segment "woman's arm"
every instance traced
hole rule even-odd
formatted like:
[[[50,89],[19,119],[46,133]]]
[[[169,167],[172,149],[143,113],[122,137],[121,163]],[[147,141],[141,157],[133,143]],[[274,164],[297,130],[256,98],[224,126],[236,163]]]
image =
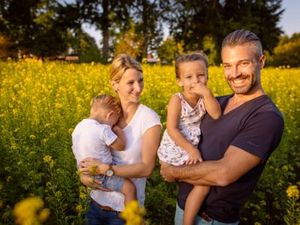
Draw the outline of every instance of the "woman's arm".
[[[133,164],[125,165],[113,165],[112,168],[115,175],[125,177],[145,177],[150,176],[154,168],[156,159],[157,151],[160,142],[160,138],[161,126],[159,125],[155,125],[147,130],[143,135],[141,140],[142,144],[141,149],[141,162]],[[109,169],[109,165],[103,163],[98,160],[92,158],[88,158],[81,161],[80,166],[80,171],[84,174],[91,174],[91,168],[95,168],[94,174],[103,174]]]

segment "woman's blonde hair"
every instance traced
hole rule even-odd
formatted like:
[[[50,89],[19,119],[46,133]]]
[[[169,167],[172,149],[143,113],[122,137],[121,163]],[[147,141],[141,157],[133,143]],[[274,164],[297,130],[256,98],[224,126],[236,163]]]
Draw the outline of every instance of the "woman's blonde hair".
[[[139,62],[138,62],[133,58],[129,55],[125,54],[120,54],[116,56],[112,63],[110,71],[110,81],[114,81],[118,83],[127,69],[131,69],[129,68],[135,69],[140,72],[143,73],[142,68]]]

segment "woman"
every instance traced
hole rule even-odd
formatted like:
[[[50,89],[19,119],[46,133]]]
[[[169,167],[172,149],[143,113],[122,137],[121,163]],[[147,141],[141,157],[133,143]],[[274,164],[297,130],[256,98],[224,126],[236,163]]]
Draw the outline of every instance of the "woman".
[[[116,57],[112,63],[110,74],[110,81],[113,88],[119,97],[122,109],[122,115],[118,122],[118,126],[123,129],[126,139],[126,146],[124,151],[112,151],[113,158],[116,165],[106,165],[94,159],[88,158],[82,161],[80,165],[82,173],[88,173],[91,166],[97,166],[97,174],[104,174],[115,175],[127,178],[131,178],[136,188],[138,201],[140,205],[144,205],[145,193],[146,177],[150,176],[154,168],[156,159],[157,150],[159,145],[160,139],[161,124],[158,115],[151,109],[140,103],[140,98],[144,85],[141,65],[131,57],[125,54],[121,54]],[[122,194],[118,192],[111,192],[97,189],[91,192],[92,202],[86,216],[87,218],[87,224],[92,225],[96,224],[115,225],[124,224],[124,221],[119,218],[119,212],[123,210],[124,206],[124,198]],[[86,176],[81,179],[85,185],[93,188],[97,188],[97,184]]]

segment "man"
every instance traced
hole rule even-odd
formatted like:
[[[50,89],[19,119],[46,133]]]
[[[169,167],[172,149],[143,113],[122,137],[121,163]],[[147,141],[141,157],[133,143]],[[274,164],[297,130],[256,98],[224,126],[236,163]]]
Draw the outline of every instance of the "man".
[[[261,42],[255,34],[246,30],[237,30],[224,37],[221,54],[223,63],[225,77],[233,92],[233,95],[218,97],[222,110],[222,115],[218,120],[214,120],[207,114],[201,125],[202,137],[198,146],[205,161],[194,165],[177,167],[161,165],[161,175],[168,181],[180,180],[176,207],[175,224],[182,225],[185,201],[193,185],[206,185],[212,187],[195,220],[195,224],[199,225],[203,224],[234,225],[239,223],[240,209],[249,198],[254,189],[270,155],[280,142],[284,126],[282,115],[269,97],[265,95],[260,81],[261,71],[265,63]]]

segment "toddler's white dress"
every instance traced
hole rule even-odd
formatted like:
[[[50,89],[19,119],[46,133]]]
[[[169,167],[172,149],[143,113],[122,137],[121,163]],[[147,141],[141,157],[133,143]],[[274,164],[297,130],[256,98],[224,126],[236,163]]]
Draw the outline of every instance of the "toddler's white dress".
[[[181,113],[179,123],[179,129],[185,138],[192,144],[193,144],[196,148],[200,140],[201,133],[200,126],[201,121],[206,112],[204,102],[202,97],[200,97],[195,107],[193,109],[190,105],[184,98],[181,93],[177,93],[174,95],[178,96],[181,101]],[[167,129],[164,132],[158,151],[158,156],[160,160],[176,166],[184,164],[189,157],[189,153],[177,145],[168,134]]]

